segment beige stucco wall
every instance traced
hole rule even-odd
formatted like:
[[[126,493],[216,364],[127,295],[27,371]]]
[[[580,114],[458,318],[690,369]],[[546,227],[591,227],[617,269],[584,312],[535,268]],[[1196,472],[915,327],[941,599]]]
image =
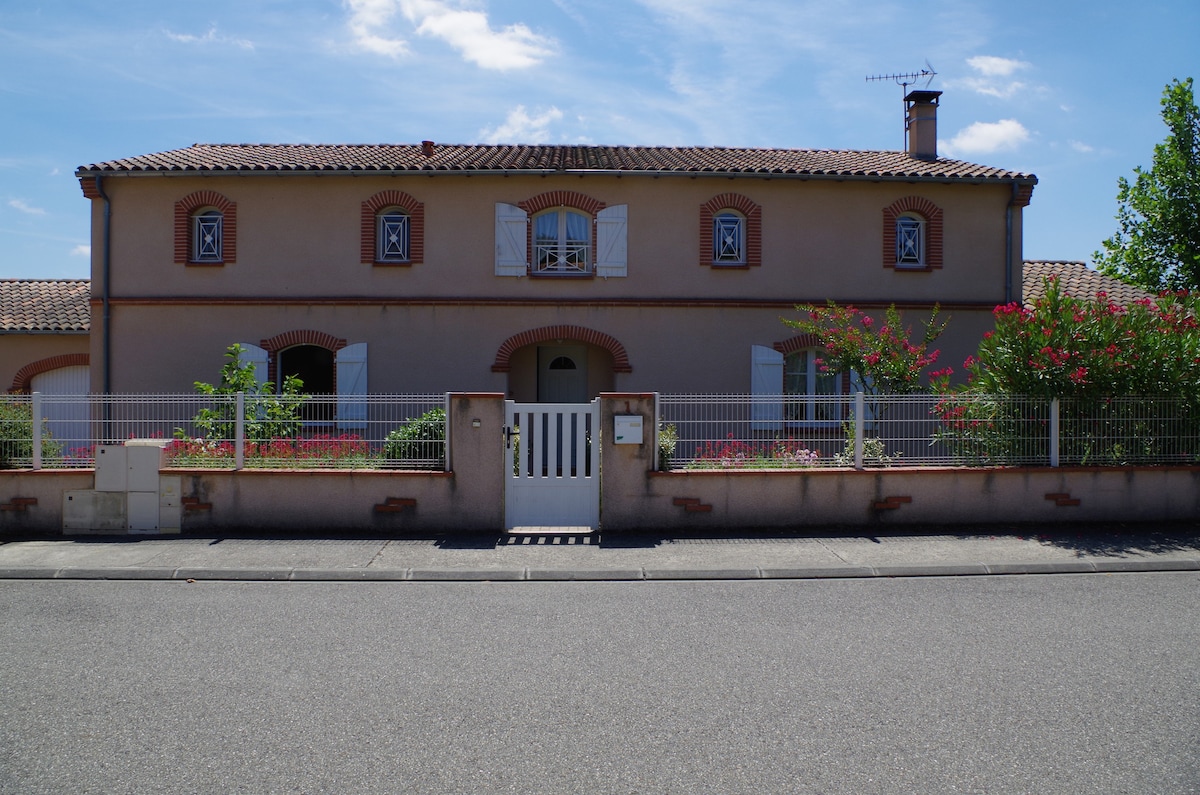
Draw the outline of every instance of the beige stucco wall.
[[[288,331],[312,330],[368,345],[371,392],[484,390],[529,396],[529,360],[513,356],[511,375],[490,371],[498,349],[511,336],[553,324],[578,326],[613,336],[628,352],[632,372],[592,378],[592,390],[748,391],[750,345],[770,345],[793,335],[778,320],[800,302],[944,304],[954,319],[942,342],[942,363],[957,367],[991,325],[990,308],[1004,299],[1005,218],[1010,191],[1003,185],[628,176],[282,176],[109,178],[104,188],[112,200],[112,389],[119,392],[190,391],[193,380],[215,381],[228,344],[263,340]],[[495,202],[514,203],[554,189],[578,191],[608,204],[628,204],[628,277],[569,279],[495,277]],[[403,190],[425,204],[425,261],[408,267],[376,267],[360,263],[360,203],[382,190]],[[215,190],[237,203],[237,261],[220,267],[190,267],[173,263],[173,203],[196,190]],[[762,206],[763,265],[746,269],[715,269],[699,265],[699,206],[724,191],[741,193]],[[882,210],[892,201],[914,194],[935,202],[944,212],[944,267],[930,272],[900,272],[882,266]],[[96,310],[91,341],[93,385],[101,380],[103,323]],[[93,252],[101,252],[101,202],[93,201]],[[1014,261],[1020,263],[1020,211],[1016,211]],[[99,253],[93,265],[94,291],[101,293]],[[926,315],[922,309],[905,317],[915,323]]]

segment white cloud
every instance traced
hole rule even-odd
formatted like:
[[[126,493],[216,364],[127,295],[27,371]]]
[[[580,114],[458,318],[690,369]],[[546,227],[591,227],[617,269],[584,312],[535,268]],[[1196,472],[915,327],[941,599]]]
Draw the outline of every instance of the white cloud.
[[[1016,74],[1032,67],[1030,63],[1013,59],[985,55],[968,58],[966,63],[977,74],[951,81],[950,85],[961,86],[978,93],[1003,99],[1008,99],[1029,88],[1028,84],[1019,80],[1012,79]]]
[[[538,34],[522,23],[511,24],[498,29],[493,27],[486,12],[478,8],[478,3],[467,0],[344,0],[351,13],[348,24],[357,45],[367,52],[394,57],[410,54],[409,44],[390,29],[392,20],[399,11],[418,35],[439,39],[458,51],[465,60],[485,69],[503,71],[527,68],[538,64],[556,52],[557,44],[553,39]]]
[[[1027,129],[1015,119],[1005,119],[993,123],[983,122],[976,122],[963,129],[949,141],[943,142],[942,147],[951,155],[970,154],[987,154],[999,151],[1015,149],[1030,139],[1030,135]]]
[[[531,117],[523,105],[519,105],[508,114],[504,123],[491,130],[484,129],[480,132],[481,140],[486,143],[548,143],[551,137],[549,125],[563,118],[563,114],[556,106],[536,113]]]
[[[80,244],[71,249],[70,255],[76,257],[90,257],[91,251],[91,245]]]
[[[1068,145],[1077,152],[1085,154],[1094,152],[1095,148],[1092,146],[1083,142],[1075,140],[1069,140]]]
[[[246,50],[254,50],[254,43],[248,40],[235,38],[219,34],[215,25],[202,36],[197,36],[190,34],[179,34],[168,30],[164,33],[173,41],[190,44],[207,44],[211,43],[224,44],[230,44]]]
[[[42,216],[47,215],[44,209],[33,206],[20,199],[13,199],[8,202],[9,206],[21,212],[29,215]]]
[[[557,45],[554,40],[537,34],[524,24],[518,23],[506,26],[498,30],[493,29],[485,12],[464,7],[462,3],[451,0],[398,0],[406,18],[415,25],[418,34],[441,39],[460,52],[465,59],[483,68],[503,71],[526,68],[536,65],[554,53]]]
[[[391,19],[399,9],[396,0],[346,0],[345,5],[350,8],[351,13],[348,25],[357,45],[367,52],[396,58],[409,54],[409,47],[405,40],[384,35]]]

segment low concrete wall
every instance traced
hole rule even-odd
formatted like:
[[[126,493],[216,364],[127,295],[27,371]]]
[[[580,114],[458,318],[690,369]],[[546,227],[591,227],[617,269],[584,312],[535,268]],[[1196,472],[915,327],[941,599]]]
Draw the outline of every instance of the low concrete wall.
[[[1010,522],[1101,522],[1186,521],[1200,518],[1200,467],[1164,467],[1160,468],[1022,468],[1002,469],[890,468],[885,470],[711,471],[647,473],[642,497],[625,493],[619,502],[605,500],[604,528],[611,531],[636,528],[703,529],[721,530],[751,527],[789,528],[824,525],[870,526],[877,525],[964,524]]]
[[[823,469],[780,471],[718,470],[655,472],[654,395],[642,393],[605,393],[601,400],[601,529],[610,532],[643,528],[691,531],[842,525],[846,526],[1005,523],[1184,521],[1200,519],[1200,467],[955,469],[951,468]],[[164,470],[182,476],[183,531],[210,534],[239,529],[290,530],[313,532],[430,533],[503,530],[506,469],[504,441],[504,395],[497,393],[451,395],[448,446],[452,472],[377,471]],[[0,472],[0,534],[61,534],[63,492],[93,488],[93,470]],[[614,417],[635,414],[643,418],[643,444],[613,444]]]

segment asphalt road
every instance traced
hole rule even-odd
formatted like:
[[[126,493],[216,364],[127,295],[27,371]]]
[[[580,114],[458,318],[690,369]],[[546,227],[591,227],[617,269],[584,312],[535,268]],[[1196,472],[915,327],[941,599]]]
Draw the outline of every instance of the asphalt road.
[[[783,581],[582,583],[349,583],[0,581],[0,793],[17,795],[106,793],[856,793],[1197,793],[1200,785],[1200,573]]]

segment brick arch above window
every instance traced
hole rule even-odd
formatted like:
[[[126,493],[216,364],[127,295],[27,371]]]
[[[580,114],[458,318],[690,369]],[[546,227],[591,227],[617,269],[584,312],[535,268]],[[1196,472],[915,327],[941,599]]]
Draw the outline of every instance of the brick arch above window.
[[[786,355],[802,350],[823,347],[817,335],[812,333],[807,333],[794,336],[786,340],[775,342],[772,347],[779,352]]]
[[[310,345],[336,352],[347,346],[347,340],[323,332],[312,330],[294,330],[261,340],[259,345],[268,353],[267,370],[267,380],[279,385],[278,373],[279,353],[285,349],[301,345]],[[335,370],[334,379],[335,388],[337,383]]]
[[[388,190],[377,193],[362,203],[360,224],[361,234],[361,263],[366,264],[398,264],[409,265],[422,263],[424,251],[424,204],[408,194],[397,190]],[[377,253],[376,238],[376,216],[383,210],[390,207],[400,207],[409,217],[409,260],[403,263],[378,263],[376,257]]]
[[[26,393],[30,391],[33,378],[44,373],[71,366],[89,366],[90,362],[89,353],[74,353],[53,356],[30,363],[21,368],[15,375],[9,393]]]
[[[929,200],[919,196],[909,196],[897,200],[883,209],[883,241],[882,258],[884,268],[896,268],[896,223],[898,218],[907,212],[922,217],[925,226],[924,230],[925,260],[924,267],[906,268],[900,270],[920,271],[943,268],[943,210]]]
[[[195,192],[175,202],[174,209],[174,263],[179,264],[231,264],[236,262],[237,210],[236,203],[219,193],[209,190]],[[222,258],[221,263],[196,263],[192,261],[191,242],[191,219],[194,213],[206,207],[213,207],[222,214],[222,238],[221,242]]]
[[[699,265],[707,267],[732,267],[728,265],[717,265],[713,260],[713,231],[714,217],[724,210],[732,210],[743,216],[746,222],[745,235],[746,258],[745,267],[761,266],[761,245],[762,241],[761,220],[761,206],[741,194],[729,192],[714,197],[700,207]]]
[[[531,216],[548,209],[562,207],[569,207],[581,210],[593,217],[606,207],[606,203],[581,193],[573,191],[558,190],[543,193],[525,200],[517,202],[518,206]]]
[[[626,350],[622,344],[612,336],[584,327],[563,325],[538,328],[523,332],[507,339],[498,349],[495,360],[491,368],[493,372],[510,372],[511,355],[521,348],[534,344],[562,340],[569,340],[586,343],[603,349],[611,354],[613,361],[612,372],[617,373],[628,373],[632,371]]]

